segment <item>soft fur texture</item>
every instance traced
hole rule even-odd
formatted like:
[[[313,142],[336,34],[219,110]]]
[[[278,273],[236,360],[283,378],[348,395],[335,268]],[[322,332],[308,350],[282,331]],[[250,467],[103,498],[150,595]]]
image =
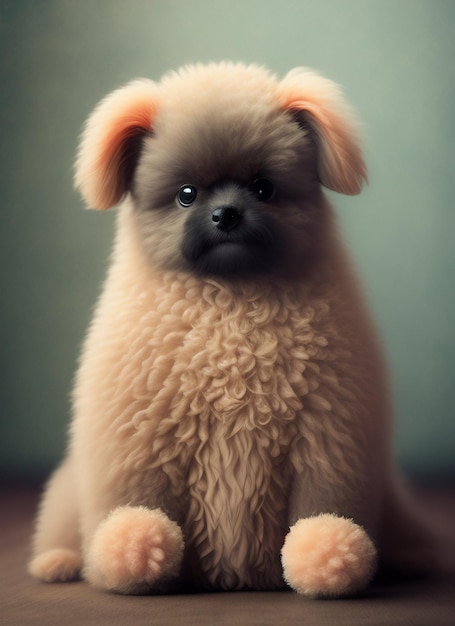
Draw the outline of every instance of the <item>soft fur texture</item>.
[[[389,453],[390,425],[385,375],[376,339],[321,184],[344,194],[358,194],[366,174],[351,112],[336,85],[308,70],[293,70],[280,82],[258,66],[215,64],[189,67],[165,77],[162,82],[136,81],[108,96],[91,115],[84,132],[76,166],[76,182],[88,205],[102,210],[120,201],[117,236],[108,277],[85,343],[74,392],[74,411],[68,455],[47,486],[38,518],[31,573],[45,581],[69,580],[81,575],[98,587],[122,593],[160,592],[184,583],[215,589],[280,589],[286,580],[296,591],[313,596],[336,596],[358,591],[372,579],[377,559],[425,568],[429,547],[411,515],[401,505]],[[178,202],[181,188],[194,194],[189,203]]]
[[[352,594],[363,588],[374,576],[376,561],[376,550],[371,540],[363,529],[350,520],[331,514],[324,514],[305,519],[301,519],[290,529],[282,549],[282,557],[284,577],[288,584],[300,593],[310,596],[337,596],[341,594]]]
[[[90,546],[86,561],[84,575],[95,587],[128,593],[132,590],[137,593],[143,589],[146,593],[151,588],[179,575],[183,554],[183,543],[182,532],[179,526],[173,522],[160,510],[150,510],[145,507],[133,507],[125,506],[114,509],[106,519],[98,526]]]

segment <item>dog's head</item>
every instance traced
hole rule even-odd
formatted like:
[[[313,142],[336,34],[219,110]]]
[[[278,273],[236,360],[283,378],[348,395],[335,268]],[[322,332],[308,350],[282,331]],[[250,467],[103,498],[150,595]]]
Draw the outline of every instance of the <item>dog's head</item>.
[[[145,80],[135,81],[109,95],[91,115],[84,132],[76,165],[76,184],[89,205],[99,209],[111,207],[128,194],[132,201],[134,214],[149,261],[163,268],[185,269],[204,275],[247,276],[265,272],[286,271],[303,264],[317,253],[324,230],[325,204],[322,200],[321,185],[344,194],[359,194],[366,171],[355,133],[353,118],[336,85],[308,70],[293,70],[280,83],[259,67],[228,64],[193,66],[166,76],[160,84]]]

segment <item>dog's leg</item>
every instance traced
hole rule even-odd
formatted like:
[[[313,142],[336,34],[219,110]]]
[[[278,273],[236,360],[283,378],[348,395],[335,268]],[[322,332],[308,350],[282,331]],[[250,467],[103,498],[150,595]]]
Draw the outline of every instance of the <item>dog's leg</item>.
[[[291,498],[290,517],[290,530],[286,537],[282,550],[282,561],[284,577],[287,583],[297,592],[312,597],[336,597],[353,594],[366,587],[375,574],[377,557],[375,546],[368,531],[375,528],[374,515],[377,495],[373,488],[369,495],[364,487],[352,492],[352,486],[343,492],[342,483],[331,489],[320,488],[322,483],[318,478],[316,490],[313,480],[299,476],[295,482]],[[369,503],[372,508],[373,516],[365,511]]]
[[[89,546],[84,567],[84,576],[95,587],[116,593],[135,594],[166,590],[168,584],[179,576],[182,562],[184,545],[182,532],[178,524],[172,521],[159,509],[151,509],[141,506],[123,506],[115,508],[98,527]]]
[[[62,582],[74,580],[79,578],[82,564],[80,549],[80,540],[78,528],[78,518],[76,497],[71,472],[71,465],[68,458],[55,472],[49,481],[42,499],[38,516],[33,548],[33,557],[29,565],[29,573],[45,582]]]
[[[333,514],[322,514],[307,518],[302,518],[292,526],[286,538],[282,551],[282,560],[285,580],[296,592],[313,597],[336,597],[353,594],[365,587],[371,580],[375,572],[376,550],[366,531],[351,519]]]

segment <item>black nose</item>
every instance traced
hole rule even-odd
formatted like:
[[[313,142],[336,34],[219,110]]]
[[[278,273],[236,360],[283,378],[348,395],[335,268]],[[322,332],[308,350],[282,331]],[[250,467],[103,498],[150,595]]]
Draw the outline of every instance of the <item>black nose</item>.
[[[227,205],[228,206],[222,206],[215,209],[212,214],[212,220],[216,225],[218,229],[225,231],[229,231],[235,228],[239,223],[241,219],[241,214],[235,207]]]

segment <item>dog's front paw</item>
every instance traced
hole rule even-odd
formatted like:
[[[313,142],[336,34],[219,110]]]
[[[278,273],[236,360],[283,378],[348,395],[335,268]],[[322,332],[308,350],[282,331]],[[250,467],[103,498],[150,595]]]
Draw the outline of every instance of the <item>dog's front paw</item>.
[[[285,581],[297,592],[312,597],[337,597],[358,592],[370,582],[376,570],[376,550],[366,531],[351,520],[331,514],[325,514],[300,520],[290,529],[282,549],[282,562]]]
[[[183,555],[183,539],[180,527],[159,510],[150,510],[144,507],[126,507],[116,508],[99,526],[92,541],[87,557],[84,573],[86,579],[98,588],[119,593],[130,594],[146,593],[154,589],[158,590],[166,583],[178,577]]]

